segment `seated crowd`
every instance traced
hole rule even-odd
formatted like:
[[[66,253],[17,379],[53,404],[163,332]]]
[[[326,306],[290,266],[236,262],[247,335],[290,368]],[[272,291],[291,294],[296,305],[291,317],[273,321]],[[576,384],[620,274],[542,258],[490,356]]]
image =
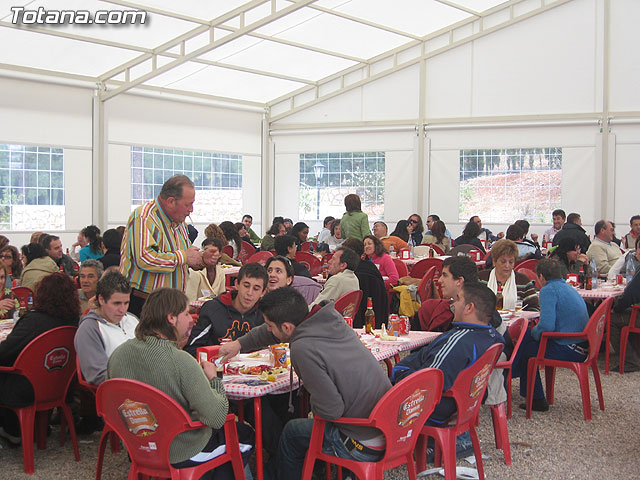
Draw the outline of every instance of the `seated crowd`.
[[[583,229],[580,214],[553,210],[553,226],[543,233],[541,246],[526,220],[518,220],[496,235],[483,226],[479,216],[472,216],[456,239],[438,215],[430,214],[425,224],[418,213],[397,222],[391,234],[386,222],[374,221],[372,231],[357,194],[347,195],[342,218],[326,217],[316,238],[310,238],[308,224],[276,216],[262,238],[252,229],[253,217],[246,213],[240,222],[225,221],[207,226],[201,246],[202,264],[189,268],[185,291],[160,287],[145,297],[140,317],[128,312],[131,299],[137,292],[120,270],[120,247],[129,232],[123,227],[102,232],[95,224],[83,228],[72,248],[64,253],[60,237],[36,231],[20,251],[0,235],[0,319],[15,319],[13,330],[0,345],[0,365],[11,366],[23,348],[40,334],[61,325],[78,326],[74,343],[83,380],[96,386],[113,377],[141,380],[166,392],[206,427],[177,435],[169,459],[174,468],[189,467],[216,458],[225,442],[222,428],[228,412],[238,412],[238,403],[228,400],[213,363],[196,360],[198,347],[219,345],[222,360],[288,341],[291,364],[310,395],[310,411],[327,420],[323,448],[336,456],[371,463],[384,457],[385,438],[376,428],[330,423],[340,417],[366,418],[383,395],[397,382],[423,368],[438,368],[444,373],[443,393],[452,386],[459,374],[496,343],[503,346],[500,361],[513,355],[515,339],[511,338],[499,310],[540,312],[537,324],[527,331],[513,362],[513,376],[520,379],[520,395],[526,399],[528,382],[534,382],[532,405],[535,412],[549,409],[538,373],[528,379],[527,361],[537,355],[542,332],[582,332],[593,309],[564,278],[570,274],[598,275],[613,280],[620,274],[629,279],[622,295],[615,300],[611,322],[611,343],[619,353],[621,329],[628,323],[632,306],[640,301],[640,216],[631,217],[629,233],[617,241],[613,221],[596,221],[593,241]],[[353,327],[363,326],[366,298],[372,299],[378,329],[387,319],[393,287],[405,281],[398,272],[398,252],[427,244],[443,254],[432,293],[418,305],[411,320],[411,329],[442,332],[433,342],[409,354],[394,366],[391,380],[333,305],[345,293],[361,290],[365,299],[354,314]],[[299,480],[312,433],[313,419],[301,418],[290,393],[263,397],[264,447],[270,454],[266,478]],[[33,404],[33,388],[21,375],[0,373],[0,405],[11,407]],[[548,342],[545,357],[575,362],[585,361],[589,345],[570,338],[555,338]],[[10,408],[0,408],[0,436],[16,446],[21,442],[18,419]],[[498,406],[507,400],[502,370],[491,372],[485,404]],[[237,422],[245,473],[252,478],[247,463],[256,442],[251,426]],[[103,426],[91,401],[83,400],[78,431],[88,433]],[[454,400],[442,397],[426,425],[443,425],[456,415]],[[20,285],[33,291],[33,308],[25,314],[11,288]],[[640,353],[630,341],[625,360],[625,371],[640,371]],[[300,255],[310,250],[324,266],[323,280]],[[459,455],[468,453],[471,438],[461,434],[456,444]],[[215,478],[234,478],[230,465],[216,469]],[[246,262],[256,250],[273,253],[259,262]],[[189,304],[201,299],[195,326]],[[463,253],[479,249],[483,260],[478,261]],[[190,240],[193,245],[199,232],[189,225]],[[518,272],[518,264],[531,260],[531,268]],[[234,265],[234,284],[225,270]],[[247,422],[255,426],[253,415],[247,411]]]

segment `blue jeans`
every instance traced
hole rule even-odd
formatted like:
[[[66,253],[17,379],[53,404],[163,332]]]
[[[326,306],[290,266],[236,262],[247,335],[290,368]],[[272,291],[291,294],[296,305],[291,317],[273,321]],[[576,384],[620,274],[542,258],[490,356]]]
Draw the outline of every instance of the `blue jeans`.
[[[528,360],[537,356],[540,342],[531,336],[531,331],[527,330],[522,343],[513,364],[513,368],[512,377],[520,377],[520,396],[526,397],[527,386]],[[568,346],[557,343],[552,340],[548,340],[545,354],[545,358],[573,362],[582,362],[586,359],[587,355],[579,353]],[[543,399],[545,396],[540,377],[539,370],[536,370],[536,374],[533,399]]]
[[[293,419],[286,424],[279,443],[277,462],[277,480],[300,480],[305,458],[310,442],[313,426],[313,419]],[[338,428],[334,424],[327,422],[325,426],[323,445],[323,453],[358,461],[373,462],[380,460],[383,454],[373,456],[356,450],[349,452],[344,446],[341,441]]]

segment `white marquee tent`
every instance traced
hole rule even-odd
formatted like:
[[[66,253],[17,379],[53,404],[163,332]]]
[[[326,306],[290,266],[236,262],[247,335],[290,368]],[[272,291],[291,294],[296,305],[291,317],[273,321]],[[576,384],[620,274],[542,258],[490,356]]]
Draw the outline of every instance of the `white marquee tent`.
[[[438,213],[456,234],[464,223],[461,192],[463,152],[554,147],[562,151],[561,181],[557,184],[559,204],[547,203],[547,207],[580,212],[587,226],[604,217],[618,222],[618,235],[626,233],[629,217],[639,212],[630,198],[640,145],[640,66],[639,39],[640,2],[629,0],[301,0],[208,1],[126,0],[0,0],[0,144],[56,148],[64,151],[64,226],[59,229],[68,245],[80,227],[93,223],[105,228],[125,223],[134,202],[131,184],[136,182],[133,147],[153,151],[216,152],[242,158],[238,213],[251,212],[258,230],[264,232],[274,214],[304,219],[317,231],[320,208],[302,216],[301,158],[320,158],[329,152],[384,152],[384,188],[378,191],[381,217],[392,223],[413,213]],[[13,6],[29,10],[146,11],[145,25],[29,25],[13,23]],[[503,230],[509,221],[492,216],[487,223],[494,230]],[[25,242],[30,233],[14,226],[15,235]],[[216,221],[214,204],[212,217],[197,219],[198,225]],[[546,228],[532,215],[533,232]]]

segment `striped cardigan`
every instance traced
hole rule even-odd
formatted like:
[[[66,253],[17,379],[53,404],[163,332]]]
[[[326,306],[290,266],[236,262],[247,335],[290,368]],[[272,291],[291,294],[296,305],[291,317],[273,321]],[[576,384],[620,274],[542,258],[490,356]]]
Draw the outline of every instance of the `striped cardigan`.
[[[515,271],[515,276],[517,288],[517,295],[523,301],[523,310],[538,311],[540,310],[538,296],[538,290],[536,289],[534,281],[529,279],[526,275]],[[491,270],[482,270],[478,272],[478,279],[482,284],[487,285],[488,283],[489,277]]]

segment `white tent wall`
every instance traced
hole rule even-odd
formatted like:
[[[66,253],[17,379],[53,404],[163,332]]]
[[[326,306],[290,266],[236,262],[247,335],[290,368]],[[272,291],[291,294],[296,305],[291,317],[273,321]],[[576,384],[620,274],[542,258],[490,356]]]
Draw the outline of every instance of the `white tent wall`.
[[[262,114],[180,102],[132,95],[123,95],[106,102],[108,149],[107,176],[108,222],[110,226],[125,225],[131,210],[131,189],[122,190],[122,184],[131,185],[131,160],[130,145],[236,154],[243,155],[243,211],[253,215],[257,231],[262,231],[261,208],[261,130]],[[195,224],[200,233],[197,243],[204,239],[204,229],[208,223]],[[224,220],[240,221],[240,219],[213,218],[209,221],[218,223]]]
[[[590,235],[594,221],[606,216],[619,222],[618,234],[625,234],[629,216],[638,212],[636,206],[624,198],[623,191],[629,191],[631,177],[619,174],[637,164],[640,135],[638,125],[625,127],[624,146],[620,136],[602,134],[597,122],[608,117],[639,117],[640,51],[632,46],[640,42],[637,21],[640,16],[640,2],[632,0],[574,0],[429,58],[424,63],[424,83],[421,91],[420,64],[411,66],[284,117],[271,125],[273,133],[295,129],[312,131],[331,130],[320,146],[323,152],[338,152],[346,145],[367,138],[355,133],[333,133],[374,126],[378,128],[398,124],[427,125],[423,157],[419,148],[408,149],[402,168],[417,177],[421,161],[425,188],[422,203],[418,206],[417,183],[393,185],[387,176],[385,217],[391,222],[407,216],[416,209],[424,216],[431,212],[440,214],[455,235],[461,232],[464,222],[458,220],[458,170],[460,149],[536,147],[558,146],[563,148],[562,207],[568,212],[579,211]],[[318,143],[314,135],[303,136],[296,134],[297,153],[304,153]],[[285,142],[287,135],[281,132],[276,138],[276,165],[282,152],[278,145]],[[375,136],[376,145],[385,145],[385,138],[396,134],[381,133]],[[287,190],[289,201],[297,193],[294,185],[289,184]],[[533,224],[532,231],[541,234],[546,226]],[[292,182],[296,173],[291,163],[287,178]],[[540,2],[525,2],[516,8],[534,7]],[[506,225],[488,225],[494,231],[503,231]],[[362,150],[378,150],[378,146],[362,145]],[[286,203],[285,195],[281,195],[280,205]]]
[[[0,77],[0,143],[64,148],[65,160],[64,164],[65,194],[65,229],[55,233],[61,236],[64,245],[69,246],[76,241],[77,232],[91,222],[92,208],[91,196],[92,174],[92,140],[91,133],[92,91],[85,89]],[[28,242],[32,232],[11,232],[10,237],[13,245],[22,245]]]

